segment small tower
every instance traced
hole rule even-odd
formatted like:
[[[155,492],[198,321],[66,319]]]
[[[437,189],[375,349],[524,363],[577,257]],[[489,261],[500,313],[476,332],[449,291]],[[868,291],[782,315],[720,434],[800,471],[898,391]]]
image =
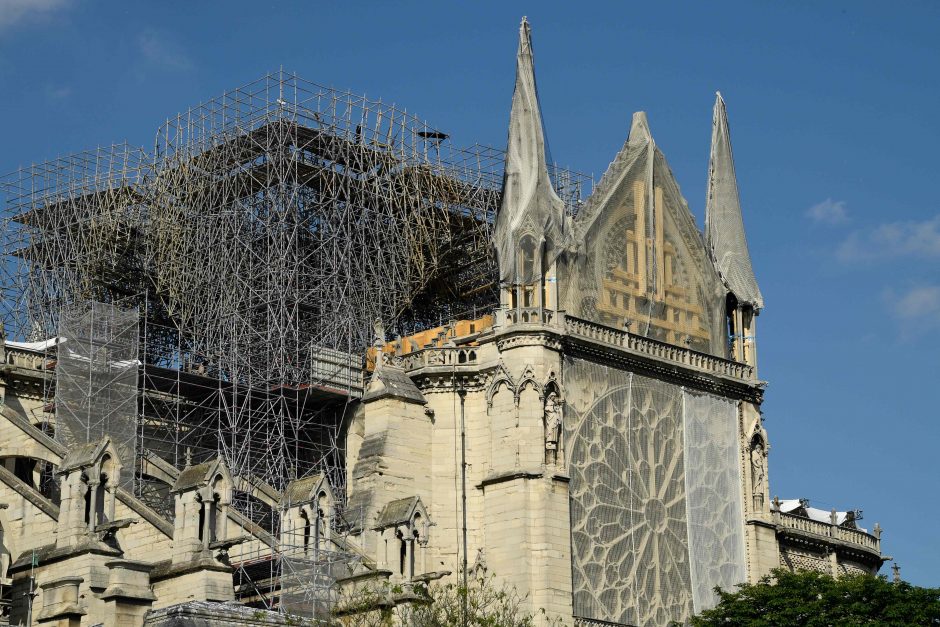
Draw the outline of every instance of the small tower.
[[[756,374],[756,317],[763,306],[763,300],[753,270],[746,240],[734,166],[726,107],[721,94],[717,92],[713,115],[713,126],[706,203],[706,242],[720,276],[728,291],[727,306],[730,357],[740,362],[753,366]]]
[[[58,471],[61,483],[61,501],[56,544],[60,547],[73,546],[95,535],[98,527],[114,520],[116,491],[120,480],[121,462],[116,449],[108,436],[98,441],[73,447],[66,456]]]
[[[391,571],[393,580],[408,581],[425,572],[427,559],[425,554],[429,536],[429,530],[432,524],[420,497],[415,496],[392,501],[386,504],[377,521],[374,528],[380,535],[378,562],[379,567]]]
[[[318,474],[313,476],[293,481],[286,488],[280,503],[282,513],[281,550],[284,554],[293,555],[301,554],[306,557],[315,559],[319,551],[328,550],[333,520],[335,499],[331,488],[323,475]]]
[[[228,509],[231,499],[233,480],[224,462],[220,459],[184,468],[171,490],[175,498],[175,511],[172,560],[174,564],[188,562],[202,558],[211,558],[211,544],[226,538]]]
[[[223,556],[221,560],[214,557],[215,550],[223,554],[234,544],[241,542],[243,538],[230,539],[227,535],[228,508],[230,504],[234,482],[224,462],[220,458],[192,466],[187,454],[187,464],[170,490],[175,500],[175,510],[172,557],[168,564],[154,572],[151,578],[157,598],[182,598],[198,601],[230,601],[234,599],[234,589],[232,583],[232,568]]]
[[[509,311],[509,322],[539,322],[547,320],[545,313],[558,310],[557,261],[564,248],[566,235],[564,205],[553,189],[547,168],[544,134],[535,80],[530,26],[524,17],[520,29],[515,88],[512,103],[501,206],[497,214],[494,235],[494,241],[499,268],[502,308]]]

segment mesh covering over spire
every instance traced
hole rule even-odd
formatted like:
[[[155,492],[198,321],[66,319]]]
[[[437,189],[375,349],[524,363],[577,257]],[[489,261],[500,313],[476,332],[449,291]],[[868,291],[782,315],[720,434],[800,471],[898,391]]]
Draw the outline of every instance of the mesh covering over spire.
[[[516,83],[512,102],[502,200],[496,220],[494,237],[501,282],[513,284],[529,284],[538,281],[543,272],[557,257],[563,246],[564,204],[553,189],[547,168],[545,143],[535,79],[530,27],[524,18],[520,27],[520,39],[517,57]]]
[[[714,108],[712,136],[706,206],[706,240],[721,276],[726,285],[739,301],[759,309],[763,308],[763,300],[752,267],[745,234],[735,173],[726,108],[724,101],[718,92]]]

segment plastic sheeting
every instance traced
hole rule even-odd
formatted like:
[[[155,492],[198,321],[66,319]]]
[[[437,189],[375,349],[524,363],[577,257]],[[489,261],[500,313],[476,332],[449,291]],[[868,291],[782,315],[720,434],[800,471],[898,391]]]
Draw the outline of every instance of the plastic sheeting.
[[[686,494],[692,592],[695,613],[714,607],[717,601],[714,586],[730,589],[746,580],[746,568],[742,488],[736,402],[730,400],[686,390],[683,394],[683,414]]]
[[[138,339],[139,313],[137,308],[124,310],[108,304],[92,302],[61,314],[56,371],[56,439],[69,447],[79,444],[93,442],[109,435],[117,448],[123,467],[121,482],[123,487],[129,488],[133,485],[136,444],[138,378]]]
[[[693,613],[714,605],[713,586],[731,587],[746,580],[743,508],[736,403],[730,400],[691,392],[673,384],[570,357],[565,360],[566,410],[565,423],[569,462],[574,616],[584,620],[629,625],[662,625],[687,619]]]
[[[619,328],[629,325],[630,332],[723,357],[727,356],[724,326],[725,290],[666,160],[653,141],[645,115],[637,112],[634,116],[629,138],[574,221],[574,237],[578,244],[578,254],[570,259],[564,274],[562,301],[568,314]]]
[[[540,281],[543,274],[556,259],[564,248],[564,203],[554,191],[547,168],[544,134],[535,80],[530,28],[524,19],[521,25],[515,88],[512,103],[501,206],[497,214],[494,237],[501,282],[509,284],[532,284]]]
[[[752,267],[743,223],[732,153],[726,107],[720,93],[716,97],[713,116],[713,127],[706,206],[706,238],[720,273],[729,290],[734,293],[737,299],[758,309],[763,308],[763,300]]]

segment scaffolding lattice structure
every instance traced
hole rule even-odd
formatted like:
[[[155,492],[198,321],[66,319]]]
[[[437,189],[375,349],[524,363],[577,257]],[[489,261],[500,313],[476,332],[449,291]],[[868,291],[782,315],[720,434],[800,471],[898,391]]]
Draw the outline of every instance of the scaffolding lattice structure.
[[[483,311],[496,304],[496,270],[489,239],[502,184],[503,152],[485,147],[457,148],[445,134],[393,105],[321,86],[280,71],[170,118],[159,128],[153,152],[118,144],[24,169],[4,179],[2,319],[11,338],[45,339],[57,335],[61,314],[77,303],[93,301],[140,309],[139,388],[134,489],[138,497],[171,518],[168,480],[190,454],[195,463],[221,455],[241,485],[234,506],[261,529],[278,538],[280,522],[275,495],[292,479],[323,472],[335,491],[340,511],[345,490],[338,428],[363,387],[363,357],[376,319],[403,334]],[[556,189],[572,213],[576,210],[588,178],[552,167]],[[274,557],[256,560],[271,567],[265,576],[275,581],[288,561]],[[277,601],[260,594],[258,602],[272,607]],[[331,549],[331,563],[342,562]]]

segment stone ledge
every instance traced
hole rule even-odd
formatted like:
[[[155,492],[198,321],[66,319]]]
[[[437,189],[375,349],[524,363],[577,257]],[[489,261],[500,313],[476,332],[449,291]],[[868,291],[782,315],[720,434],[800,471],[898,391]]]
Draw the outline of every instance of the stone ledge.
[[[143,624],[147,627],[208,627],[270,625],[288,625],[288,616],[276,612],[249,607],[236,603],[225,603],[206,601],[191,601],[149,611],[146,616]]]
[[[77,604],[69,604],[69,605],[59,608],[48,610],[43,610],[36,616],[36,620],[42,622],[52,620],[57,618],[80,617],[87,614],[86,610]]]
[[[158,598],[150,589],[144,589],[136,587],[128,587],[117,585],[119,586],[109,586],[100,597],[103,600],[126,600],[135,602],[146,603],[154,601]]]
[[[38,565],[44,565],[85,554],[94,554],[112,557],[119,557],[124,554],[119,550],[110,547],[96,539],[87,538],[78,544],[70,546],[58,547],[54,544],[46,545],[35,549]],[[8,569],[9,575],[30,568],[32,563],[32,550],[24,551]]]
[[[777,527],[777,538],[795,545],[813,547],[827,551],[831,550],[839,554],[845,554],[861,560],[881,563],[885,561],[879,552],[870,549],[866,547],[828,536],[824,536],[796,529],[785,527]]]
[[[201,557],[194,560],[173,565],[172,561],[168,560],[155,564],[151,576],[152,583],[194,572],[205,570],[229,573],[233,572],[232,567],[224,564],[211,557]]]

